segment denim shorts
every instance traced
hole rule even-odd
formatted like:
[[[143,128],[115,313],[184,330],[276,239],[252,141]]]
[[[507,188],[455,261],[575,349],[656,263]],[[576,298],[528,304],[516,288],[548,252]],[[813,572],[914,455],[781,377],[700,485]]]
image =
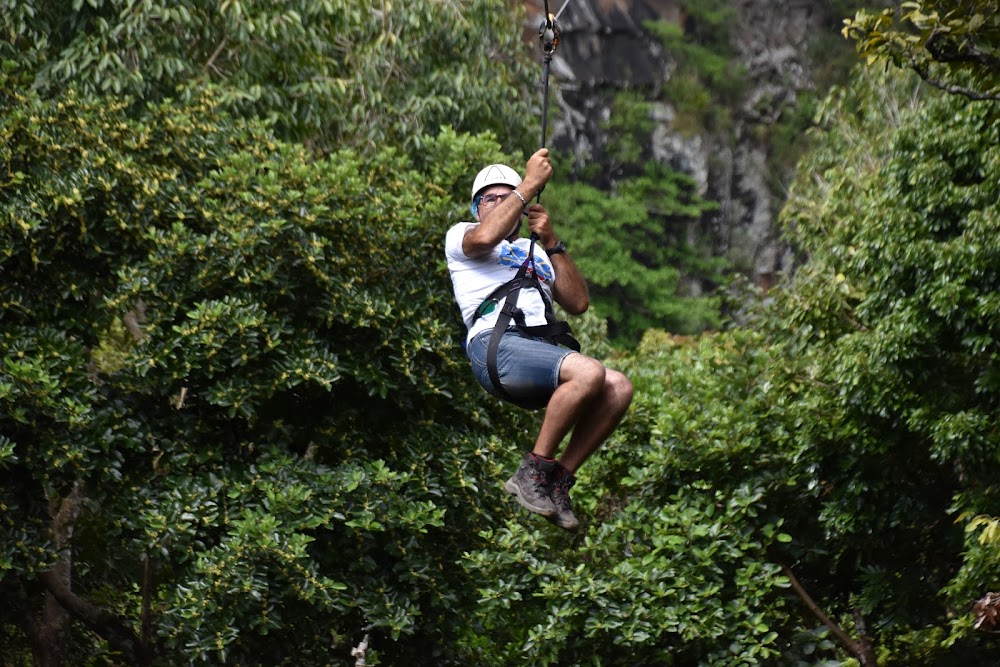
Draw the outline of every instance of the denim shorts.
[[[539,409],[545,407],[559,383],[559,374],[562,360],[573,351],[540,338],[530,336],[509,328],[500,341],[497,353],[497,369],[501,383],[509,396],[501,396],[495,388],[489,376],[487,365],[487,357],[492,328],[474,336],[469,342],[466,351],[472,365],[474,375],[481,386],[492,395],[527,409]]]

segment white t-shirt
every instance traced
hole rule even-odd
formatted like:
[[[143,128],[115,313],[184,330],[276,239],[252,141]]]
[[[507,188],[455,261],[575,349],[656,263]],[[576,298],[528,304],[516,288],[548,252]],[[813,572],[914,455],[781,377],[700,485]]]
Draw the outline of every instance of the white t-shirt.
[[[503,240],[487,254],[475,259],[469,258],[463,252],[462,246],[465,233],[479,223],[462,222],[450,228],[446,236],[445,251],[455,297],[467,328],[471,325],[474,314],[484,300],[499,286],[513,279],[521,265],[527,257],[530,241],[527,237],[516,239],[513,243]],[[545,306],[537,290],[529,285],[521,287],[516,305],[524,312],[526,326],[545,325]],[[554,268],[540,243],[536,242],[533,254],[535,270],[542,288],[551,302],[552,296],[552,286],[556,278]],[[478,319],[468,332],[467,341],[483,330],[492,329],[500,313],[504,299],[491,312]],[[527,275],[532,273],[530,266]]]

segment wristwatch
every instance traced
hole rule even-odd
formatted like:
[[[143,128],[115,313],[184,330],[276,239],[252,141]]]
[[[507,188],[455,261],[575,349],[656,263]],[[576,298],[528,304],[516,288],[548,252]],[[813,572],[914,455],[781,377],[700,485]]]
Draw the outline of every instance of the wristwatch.
[[[567,248],[565,242],[559,241],[551,248],[545,250],[546,254],[550,256],[566,252]]]

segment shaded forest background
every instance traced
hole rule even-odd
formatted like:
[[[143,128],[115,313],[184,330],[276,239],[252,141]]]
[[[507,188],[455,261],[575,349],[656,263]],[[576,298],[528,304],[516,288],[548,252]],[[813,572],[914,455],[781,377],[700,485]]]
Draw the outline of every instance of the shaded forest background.
[[[670,230],[700,223],[717,208],[691,175],[642,153],[647,101],[627,96],[606,122],[617,162],[614,180],[576,164],[544,197],[572,230],[572,248],[593,285],[596,306],[574,324],[587,351],[631,376],[638,393],[623,426],[584,470],[574,495],[584,523],[574,536],[523,515],[499,487],[533,437],[537,417],[491,400],[473,383],[458,342],[463,334],[443,263],[443,232],[466,214],[468,179],[486,161],[521,163],[539,142],[538,51],[522,39],[524,8],[499,0],[448,3],[96,0],[0,0],[0,594],[0,661],[10,665],[355,664],[361,644],[368,665],[989,665],[1000,661],[1000,526],[998,398],[1000,387],[1000,123],[1000,20],[988,1],[924,1],[846,13],[841,45],[857,59],[788,124],[780,170],[788,179],[779,221],[795,267],[764,295],[722,259],[685,244]],[[650,25],[685,76],[661,82],[664,104],[699,104],[724,126],[725,95],[739,96],[739,69],[724,39],[729,3],[675,3],[697,22]],[[694,295],[681,278],[695,274],[719,289]]]

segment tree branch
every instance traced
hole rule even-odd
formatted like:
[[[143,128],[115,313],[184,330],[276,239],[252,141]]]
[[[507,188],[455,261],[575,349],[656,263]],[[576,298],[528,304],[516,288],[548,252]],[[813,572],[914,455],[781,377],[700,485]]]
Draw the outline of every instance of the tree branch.
[[[911,55],[910,59],[912,68],[926,83],[947,93],[961,95],[975,101],[994,100],[992,101],[1000,100],[1000,93],[984,93],[960,86],[946,83],[932,77],[924,66],[918,63],[915,58]]]
[[[978,63],[995,72],[1000,71],[1000,59],[973,47],[959,47],[955,49],[942,49],[938,44],[946,34],[942,29],[934,29],[925,42],[924,46],[938,62],[949,62]]]
[[[872,644],[865,619],[860,607],[855,607],[853,611],[855,626],[859,638],[856,645],[863,654],[859,659],[862,665],[876,665],[877,661]]]
[[[815,602],[789,567],[783,564],[779,564],[783,572],[788,577],[794,591],[818,620],[828,627],[844,648],[860,662],[863,667],[876,667],[877,663],[872,648],[868,643],[854,640],[836,622],[823,612],[819,605]]]
[[[967,63],[978,64],[994,72],[1000,72],[1000,58],[996,57],[973,48],[962,48],[952,49],[942,48],[941,41],[947,35],[942,31],[936,28],[924,42],[924,47],[937,63]],[[994,100],[1000,100],[1000,93],[991,93],[974,90],[960,85],[950,84],[931,76],[928,65],[919,61],[912,51],[907,50],[907,55],[911,67],[926,83],[947,93],[961,95],[975,101]]]
[[[203,71],[207,73],[210,70],[218,71],[215,65],[215,61],[223,50],[227,45],[227,38],[225,36],[222,40],[203,67]]]
[[[100,608],[74,594],[66,583],[54,572],[48,571],[39,575],[39,580],[60,604],[78,620],[91,630],[107,640],[111,647],[122,652],[123,656],[129,664],[140,665],[148,665],[152,654],[148,647],[144,646],[125,620],[115,614]]]

